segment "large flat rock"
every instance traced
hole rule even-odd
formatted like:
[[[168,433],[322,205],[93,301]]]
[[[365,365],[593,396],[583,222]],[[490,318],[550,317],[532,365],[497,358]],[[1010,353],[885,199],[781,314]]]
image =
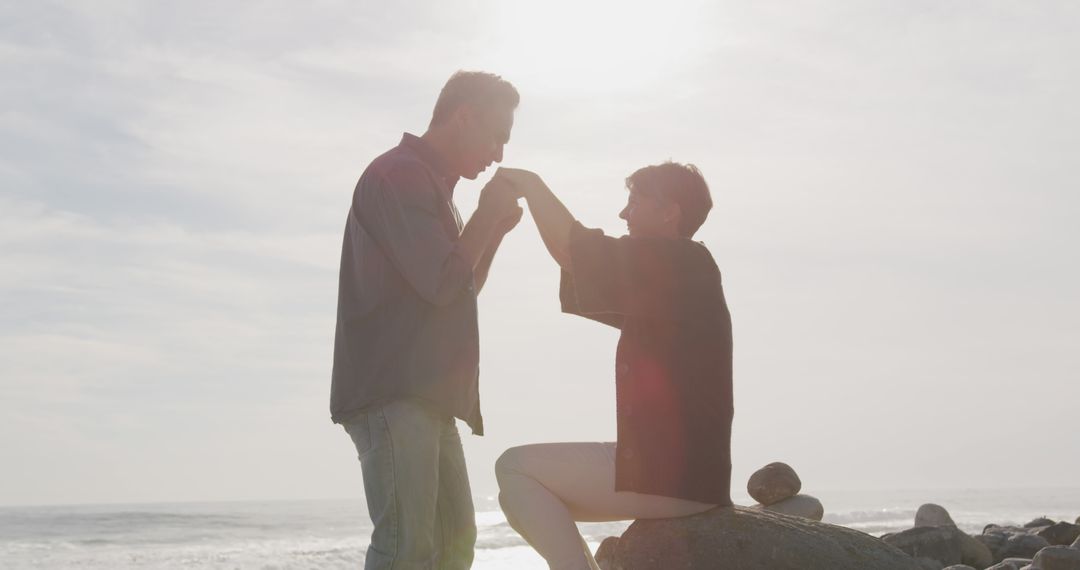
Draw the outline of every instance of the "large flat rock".
[[[763,510],[739,507],[716,508],[690,518],[639,520],[633,523],[618,541],[614,558],[613,570],[868,570],[922,570],[923,566],[910,556],[874,537],[851,529]]]

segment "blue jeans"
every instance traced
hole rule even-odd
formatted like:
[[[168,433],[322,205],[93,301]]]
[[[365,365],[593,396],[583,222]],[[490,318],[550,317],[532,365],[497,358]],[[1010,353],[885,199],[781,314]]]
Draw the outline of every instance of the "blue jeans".
[[[453,417],[435,410],[430,404],[415,399],[401,399],[374,407],[343,425],[354,442],[361,463],[367,505],[374,527],[364,566],[365,570],[466,570],[471,567],[476,536],[475,515],[460,437]]]

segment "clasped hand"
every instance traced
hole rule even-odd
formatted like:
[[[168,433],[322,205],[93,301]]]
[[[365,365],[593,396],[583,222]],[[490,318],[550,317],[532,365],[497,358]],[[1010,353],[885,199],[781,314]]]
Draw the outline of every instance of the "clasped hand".
[[[479,197],[478,210],[486,213],[498,220],[495,227],[500,234],[505,234],[515,227],[523,215],[523,210],[518,204],[518,200],[523,197],[527,197],[529,192],[538,185],[542,186],[543,182],[536,173],[526,170],[500,167],[490,181],[484,186]]]

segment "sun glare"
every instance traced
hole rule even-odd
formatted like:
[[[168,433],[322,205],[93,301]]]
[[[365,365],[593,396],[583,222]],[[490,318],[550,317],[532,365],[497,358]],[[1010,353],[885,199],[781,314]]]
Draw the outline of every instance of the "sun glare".
[[[698,15],[705,7],[705,2],[662,2],[553,0],[546,2],[527,1],[500,3],[494,14],[495,35],[498,39],[491,55],[498,69],[514,69],[516,79],[545,85],[553,89],[577,91],[619,91],[643,86],[692,61],[703,51],[705,45]]]

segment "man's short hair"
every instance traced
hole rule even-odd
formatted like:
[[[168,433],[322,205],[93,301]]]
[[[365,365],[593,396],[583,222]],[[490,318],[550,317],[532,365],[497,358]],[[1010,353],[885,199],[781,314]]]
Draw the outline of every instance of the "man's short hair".
[[[442,89],[435,106],[430,124],[433,126],[449,118],[461,105],[466,104],[481,110],[499,107],[514,109],[518,106],[520,99],[519,93],[513,85],[496,74],[477,71],[458,71],[452,75]]]
[[[681,212],[679,230],[682,237],[691,238],[704,222],[713,205],[709,189],[699,169],[692,164],[682,164],[669,161],[661,164],[643,167],[629,176],[626,180],[627,190],[634,191],[678,204]]]

